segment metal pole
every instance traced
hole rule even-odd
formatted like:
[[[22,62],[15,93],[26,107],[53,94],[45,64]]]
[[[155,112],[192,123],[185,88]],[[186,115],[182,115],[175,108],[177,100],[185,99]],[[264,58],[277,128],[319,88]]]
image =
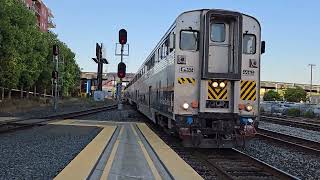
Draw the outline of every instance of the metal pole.
[[[113,77],[114,81],[113,79],[114,86],[113,97],[116,98],[115,93],[116,95],[116,79],[114,75]]]
[[[122,110],[123,109],[122,98],[121,99],[122,95],[121,96],[122,88],[122,78],[120,78],[120,85],[119,89],[118,93],[119,91],[118,96],[118,110]],[[123,48],[124,50],[124,46],[125,45],[121,44],[121,57],[120,55],[121,59],[121,62],[123,62],[123,50],[124,52]]]
[[[5,90],[2,86],[1,90],[2,88],[1,96],[1,100],[4,100],[4,92]]]
[[[58,79],[59,78],[55,79],[54,80],[54,90],[55,88],[54,93],[54,110],[56,111],[58,107],[58,81],[57,83]],[[58,56],[54,56],[55,64],[55,71],[58,72]]]
[[[102,90],[102,88],[101,84],[102,86],[101,81],[101,67],[102,63],[98,62],[98,70],[97,79],[98,83],[97,90],[100,91]],[[98,61],[100,61],[99,59]]]
[[[311,102],[312,97],[311,99],[312,92],[312,84],[313,78],[312,80],[313,71],[313,67],[317,65],[314,64],[309,64],[309,65],[311,69],[311,73],[310,84],[310,89],[309,100],[310,104]]]

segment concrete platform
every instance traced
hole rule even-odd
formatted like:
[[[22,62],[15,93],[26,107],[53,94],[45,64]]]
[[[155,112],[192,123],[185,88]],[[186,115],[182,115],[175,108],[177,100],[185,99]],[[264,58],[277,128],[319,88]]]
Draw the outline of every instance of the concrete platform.
[[[171,179],[203,179],[196,172],[167,145],[146,125],[142,123],[134,123],[130,122],[126,123],[109,122],[77,120],[64,120],[64,121],[52,123],[50,124],[56,124],[84,126],[97,126],[105,128],[98,135],[84,150],[59,173],[55,179],[89,179],[93,180],[100,179],[116,180],[121,179],[142,179],[146,180]]]

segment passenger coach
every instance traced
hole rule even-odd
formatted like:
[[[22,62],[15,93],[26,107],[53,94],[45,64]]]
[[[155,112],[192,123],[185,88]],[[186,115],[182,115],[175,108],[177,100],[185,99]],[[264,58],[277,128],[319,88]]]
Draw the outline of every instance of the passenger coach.
[[[230,148],[242,143],[246,136],[252,136],[255,132],[255,127],[259,118],[260,59],[260,55],[264,52],[264,42],[261,43],[261,28],[259,23],[254,17],[236,12],[223,10],[205,9],[185,12],[178,17],[145,61],[134,78],[125,89],[125,95],[129,102],[136,105],[139,110],[154,122],[178,134],[184,141],[185,146]]]

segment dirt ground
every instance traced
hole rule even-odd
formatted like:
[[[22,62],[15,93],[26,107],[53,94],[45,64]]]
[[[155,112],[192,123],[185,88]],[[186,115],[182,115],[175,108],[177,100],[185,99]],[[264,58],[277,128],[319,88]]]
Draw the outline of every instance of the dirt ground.
[[[32,98],[27,99],[16,99],[8,100],[0,102],[0,117],[40,117],[48,115],[56,114],[81,110],[108,105],[114,104],[115,102],[114,100],[108,99],[102,102],[96,102],[90,98],[66,98],[59,100],[58,109],[54,112],[53,104],[51,99],[39,98]]]

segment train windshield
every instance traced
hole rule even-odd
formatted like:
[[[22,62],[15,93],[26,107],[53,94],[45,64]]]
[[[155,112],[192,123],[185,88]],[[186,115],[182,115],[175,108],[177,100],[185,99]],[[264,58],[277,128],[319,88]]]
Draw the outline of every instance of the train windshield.
[[[190,50],[194,51],[198,50],[198,42],[199,36],[197,31],[187,30],[182,30],[180,34],[180,49],[183,50]]]
[[[256,50],[256,39],[255,35],[251,34],[245,34],[243,37],[243,53],[246,54],[255,54]]]

